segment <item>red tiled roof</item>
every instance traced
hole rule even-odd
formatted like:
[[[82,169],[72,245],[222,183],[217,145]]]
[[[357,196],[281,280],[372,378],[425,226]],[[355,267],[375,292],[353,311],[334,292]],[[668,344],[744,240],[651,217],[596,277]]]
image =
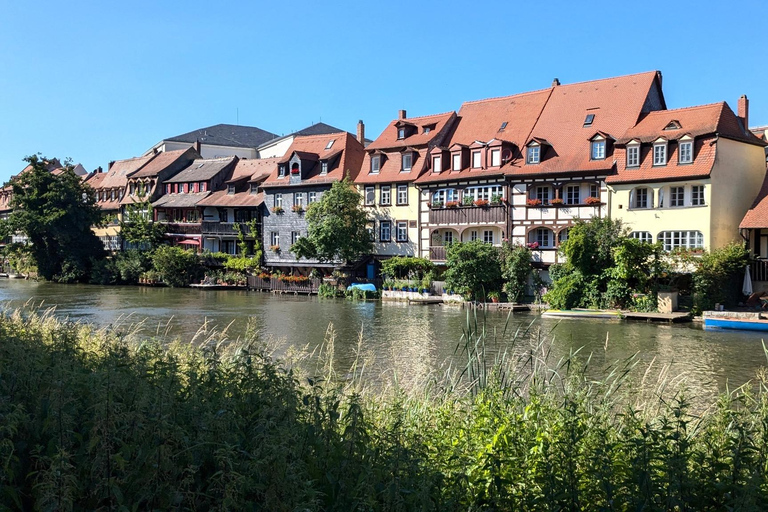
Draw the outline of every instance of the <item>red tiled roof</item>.
[[[232,182],[241,180],[246,178],[250,181],[257,182],[267,178],[279,160],[278,156],[273,158],[257,159],[243,159],[239,160],[234,170],[232,175],[227,182]]]
[[[249,190],[241,191],[234,194],[228,194],[228,190],[220,190],[214,192],[209,196],[198,203],[198,206],[227,207],[256,207],[262,204],[264,195],[262,191],[255,194],[251,194]]]
[[[402,119],[396,119],[392,121],[376,140],[366,147],[366,150],[403,148],[410,146],[428,145],[435,137],[455,115],[454,111],[444,113],[425,116]],[[414,125],[418,128],[416,133],[404,139],[397,139],[397,124],[404,122]],[[423,127],[434,125],[436,126],[427,133],[424,133]]]
[[[133,173],[140,170],[156,156],[154,153],[150,155],[115,161],[109,169],[105,172],[96,174],[87,181],[93,188],[116,188],[125,187],[127,183],[127,177]],[[103,176],[100,180],[96,177]]]
[[[762,186],[752,206],[748,211],[739,225],[740,229],[751,229],[768,228],[768,173],[766,173]]]
[[[144,166],[134,173],[129,176],[131,178],[154,177],[158,175],[161,171],[174,163],[178,159],[182,157],[186,153],[190,151],[195,151],[194,148],[187,148],[178,150],[163,152],[157,154]],[[195,158],[201,158],[197,154]]]
[[[288,161],[294,153],[315,155],[318,160],[324,159],[328,156],[341,152],[339,163],[325,175],[320,175],[320,164],[316,162],[311,169],[305,170],[301,185],[317,183],[329,183],[342,180],[347,173],[353,181],[359,173],[364,154],[364,149],[354,136],[347,132],[342,132],[335,134],[328,134],[296,137],[285,154],[288,158],[283,157],[280,161]],[[274,165],[271,173],[264,182],[262,186],[299,186],[289,184],[289,177],[278,178],[278,165]],[[326,150],[327,144],[332,138],[335,142],[332,147]]]
[[[714,136],[700,137],[694,140],[694,159],[692,163],[686,164],[678,164],[678,144],[672,144],[668,145],[668,160],[665,166],[653,166],[652,145],[642,145],[640,153],[640,167],[626,168],[626,156],[624,148],[617,148],[615,153],[616,167],[616,173],[607,177],[606,182],[611,184],[658,181],[700,178],[708,177],[715,163],[717,147],[712,143]]]

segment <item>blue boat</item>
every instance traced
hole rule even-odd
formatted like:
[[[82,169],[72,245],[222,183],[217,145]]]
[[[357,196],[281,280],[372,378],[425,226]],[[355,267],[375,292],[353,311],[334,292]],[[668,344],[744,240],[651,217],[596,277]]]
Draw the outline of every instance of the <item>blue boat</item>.
[[[768,319],[762,319],[758,313],[753,316],[745,317],[731,317],[723,315],[713,316],[709,316],[705,315],[704,320],[704,325],[705,329],[716,329],[759,331],[768,331]]]

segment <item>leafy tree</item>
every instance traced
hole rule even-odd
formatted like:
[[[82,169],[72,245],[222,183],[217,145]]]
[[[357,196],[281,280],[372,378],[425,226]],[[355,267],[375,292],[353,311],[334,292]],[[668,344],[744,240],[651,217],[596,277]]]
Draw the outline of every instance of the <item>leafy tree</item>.
[[[152,210],[151,205],[148,200],[142,202],[129,204],[126,209],[126,214],[124,218],[120,223],[120,234],[123,240],[137,248],[142,248],[153,250],[161,244],[165,235],[165,224],[152,221],[151,214]]]
[[[334,183],[329,191],[325,192],[319,201],[310,205],[305,215],[308,223],[308,233],[291,246],[291,251],[299,258],[315,258],[321,261],[331,261],[339,259],[346,262],[354,261],[372,250],[373,246],[367,227],[368,221],[367,214],[361,206],[361,196],[354,188],[350,179],[347,176],[344,180]]]
[[[694,264],[693,282],[695,295],[695,309],[699,312],[706,309],[712,309],[715,303],[721,303],[730,306],[736,305],[743,298],[741,291],[745,269],[749,262],[749,251],[741,244],[732,243],[724,247],[705,253],[698,258],[694,257],[688,258],[688,261]]]
[[[25,233],[30,243],[30,254],[42,278],[64,282],[82,280],[87,276],[93,261],[103,258],[103,245],[90,228],[100,223],[103,214],[96,204],[94,191],[77,176],[70,162],[66,162],[61,172],[54,174],[48,170],[48,159],[38,155],[33,155],[24,159],[31,167],[11,180],[13,195],[11,206],[13,210],[8,219],[0,222],[0,232],[6,236],[15,232]]]
[[[408,257],[396,256],[382,262],[381,267],[382,274],[399,279],[403,279],[412,276],[418,279],[422,279],[425,275],[434,270],[434,265],[429,259],[417,257]]]
[[[200,264],[198,256],[195,252],[176,246],[162,246],[155,251],[152,257],[153,267],[158,272],[165,283],[172,287],[180,287],[187,286],[194,280],[198,279],[202,272],[202,268]]]
[[[521,301],[525,293],[526,284],[533,271],[532,262],[532,252],[528,247],[518,244],[514,245],[507,243],[503,246],[501,269],[504,282],[504,290],[507,294],[510,301],[515,302]]]
[[[501,269],[498,250],[494,247],[479,240],[468,242],[450,244],[447,249],[446,262],[447,269],[444,275],[447,287],[475,297],[483,297],[487,291],[498,290],[502,280]]]

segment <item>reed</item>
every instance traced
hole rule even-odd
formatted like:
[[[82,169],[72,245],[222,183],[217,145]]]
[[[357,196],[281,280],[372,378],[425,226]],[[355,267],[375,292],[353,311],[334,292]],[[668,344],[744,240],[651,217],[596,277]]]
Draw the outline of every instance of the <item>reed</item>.
[[[356,362],[347,374],[335,372],[335,332],[330,327],[324,346],[301,364],[277,362],[254,328],[238,339],[204,325],[191,341],[169,340],[167,328],[159,325],[155,336],[144,338],[128,322],[103,329],[55,319],[52,309],[42,314],[17,309],[0,313],[0,508],[15,510],[355,510],[602,510],[768,510],[768,394],[764,372],[751,385],[725,392],[707,409],[694,408],[679,383],[661,369],[653,393],[640,393],[629,387],[629,376],[638,373],[651,380],[634,357],[608,365],[598,380],[590,375],[591,356],[578,351],[553,359],[554,332],[540,332],[536,324],[488,333],[482,315],[471,312],[457,350],[467,363],[404,388],[396,378],[390,386],[375,388],[366,385],[369,366],[361,335]],[[500,351],[490,344],[516,348]]]

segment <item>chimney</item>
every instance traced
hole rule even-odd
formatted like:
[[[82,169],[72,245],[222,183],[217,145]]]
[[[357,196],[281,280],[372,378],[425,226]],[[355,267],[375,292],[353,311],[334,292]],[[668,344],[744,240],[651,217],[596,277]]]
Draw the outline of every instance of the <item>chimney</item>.
[[[108,170],[112,170],[111,169],[113,166],[115,162],[116,161],[110,161],[108,165]]]
[[[405,119],[406,117],[406,110],[402,109],[404,110],[399,110],[398,118],[401,119]]]
[[[560,84],[560,82],[558,78],[554,78],[551,85],[553,87],[559,86]]]
[[[362,120],[359,120],[357,126],[357,139],[360,144],[365,145],[365,126]]]
[[[103,173],[103,169],[100,165],[96,170],[95,172],[98,174]]]
[[[746,95],[742,95],[738,101],[738,116],[743,120],[744,128],[747,132],[749,129],[749,101]]]
[[[198,155],[202,156],[201,153],[201,143],[200,139],[197,139],[194,147]]]

